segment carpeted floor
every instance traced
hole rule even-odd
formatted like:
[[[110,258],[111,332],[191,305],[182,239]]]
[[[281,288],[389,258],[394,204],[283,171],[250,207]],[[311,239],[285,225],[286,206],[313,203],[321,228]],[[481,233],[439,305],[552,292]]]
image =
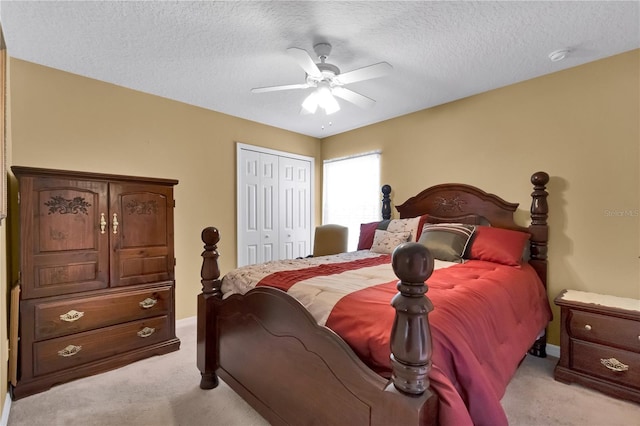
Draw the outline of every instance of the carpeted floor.
[[[8,426],[65,426],[69,425],[92,426],[199,426],[209,425],[248,426],[269,424],[222,382],[217,389],[206,391],[199,388],[199,373],[195,364],[195,317],[177,322],[177,333],[182,342],[180,350],[163,356],[150,358],[113,371],[54,387],[48,391],[15,401],[11,405]],[[640,426],[640,405],[609,398],[597,392],[575,385],[566,385],[552,380],[556,358],[541,359],[527,356],[508,388],[502,402],[512,426],[546,425]]]

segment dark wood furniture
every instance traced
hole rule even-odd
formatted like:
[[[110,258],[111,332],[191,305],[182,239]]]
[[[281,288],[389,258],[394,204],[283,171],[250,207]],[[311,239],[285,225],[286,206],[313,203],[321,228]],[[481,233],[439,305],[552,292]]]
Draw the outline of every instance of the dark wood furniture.
[[[615,303],[604,304],[586,303],[578,297],[571,298],[565,289],[555,300],[555,304],[561,307],[561,355],[554,374],[556,380],[566,383],[577,383],[597,390],[612,396],[640,403],[640,311],[614,307]],[[608,296],[609,300],[615,302],[615,298]],[[592,298],[598,296],[591,294],[586,294]],[[640,308],[639,300],[636,308]]]
[[[19,320],[18,377],[11,390],[14,400],[44,390],[56,384],[118,367],[149,356],[177,350],[180,343],[175,334],[173,216],[173,187],[178,181],[168,179],[144,178],[13,166],[12,170],[18,180],[19,220],[19,243],[13,246],[19,254],[19,283],[20,287]]]
[[[202,231],[204,247],[201,275],[203,289],[198,299],[197,365],[201,373],[201,389],[215,388],[220,377],[272,424],[424,425],[438,423],[437,396],[430,387],[428,375],[431,365],[431,338],[428,315],[433,306],[425,294],[427,289],[424,282],[433,272],[433,259],[421,244],[408,243],[408,250],[396,250],[393,260],[394,270],[399,279],[399,292],[392,302],[397,315],[391,332],[392,376],[390,381],[376,374],[363,363],[343,340],[328,328],[318,326],[313,317],[290,295],[274,288],[258,287],[244,294],[222,299],[221,285],[217,246],[221,236],[216,228],[210,227]],[[518,204],[508,203],[496,196],[469,185],[445,184],[429,188],[397,207],[402,219],[425,214],[454,221],[471,217],[484,217],[494,226],[526,231],[531,234],[531,263],[545,284],[547,267],[547,193],[544,189],[550,177],[542,171],[530,177],[534,186],[531,208],[531,225],[527,228],[516,225],[513,216]],[[386,184],[383,188],[383,217],[390,215],[390,187]],[[544,355],[545,337],[538,341],[537,353]]]

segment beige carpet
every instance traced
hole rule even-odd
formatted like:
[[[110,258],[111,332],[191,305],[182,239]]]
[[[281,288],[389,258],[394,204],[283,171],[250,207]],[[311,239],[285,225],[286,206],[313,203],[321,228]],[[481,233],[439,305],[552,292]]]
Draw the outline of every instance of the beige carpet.
[[[15,401],[11,405],[8,426],[86,426],[168,426],[172,425],[185,426],[223,425],[236,426],[267,425],[266,421],[255,412],[227,386],[222,382],[217,389],[206,391],[199,388],[199,372],[195,365],[195,317],[178,321],[177,332],[182,343],[179,351],[162,356],[150,358],[113,371],[54,387],[48,391]],[[510,384],[503,402],[511,425],[591,425],[595,426],[640,425],[640,406],[632,403],[616,400],[577,385],[564,385],[553,380],[552,374],[556,358],[541,359],[528,356]]]

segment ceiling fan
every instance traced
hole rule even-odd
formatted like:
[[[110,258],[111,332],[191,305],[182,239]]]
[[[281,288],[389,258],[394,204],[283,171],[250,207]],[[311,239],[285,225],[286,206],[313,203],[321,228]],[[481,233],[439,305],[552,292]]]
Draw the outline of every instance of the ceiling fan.
[[[291,56],[306,73],[306,83],[255,88],[251,89],[251,93],[260,93],[285,90],[298,89],[316,88],[302,103],[301,113],[315,113],[318,107],[322,107],[327,115],[338,111],[340,107],[335,97],[339,97],[360,107],[367,108],[375,105],[375,100],[342,86],[352,83],[379,77],[386,75],[392,70],[392,66],[385,62],[381,62],[344,73],[336,66],[326,62],[332,47],[329,43],[319,43],[314,46],[314,50],[320,62],[316,64],[306,50],[294,47],[287,49],[287,53]]]

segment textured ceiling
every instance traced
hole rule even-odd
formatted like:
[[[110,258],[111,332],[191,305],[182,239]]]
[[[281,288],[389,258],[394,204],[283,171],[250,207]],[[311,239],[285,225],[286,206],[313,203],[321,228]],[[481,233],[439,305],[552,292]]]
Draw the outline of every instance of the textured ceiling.
[[[0,16],[9,56],[319,138],[324,137],[589,62],[640,47],[640,3],[636,1],[508,1],[501,2],[409,1],[293,1],[202,1],[198,2],[138,1],[1,1]],[[392,74],[346,86],[377,101],[374,107],[365,110],[340,99],[341,110],[334,114],[299,115],[300,105],[311,89],[252,94],[252,87],[304,83],[306,74],[286,52],[289,47],[303,48],[313,55],[313,45],[319,42],[330,42],[334,48],[328,60],[345,72],[382,61],[392,64]],[[565,61],[551,62],[548,53],[561,48],[571,49]]]

